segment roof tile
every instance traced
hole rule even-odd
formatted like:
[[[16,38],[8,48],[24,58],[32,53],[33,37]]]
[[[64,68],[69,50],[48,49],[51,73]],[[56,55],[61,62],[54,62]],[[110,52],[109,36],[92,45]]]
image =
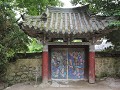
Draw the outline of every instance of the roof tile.
[[[104,30],[105,28],[106,27],[107,27],[110,20],[114,20],[110,18],[100,19],[99,17],[99,19],[94,15],[95,16],[91,15],[90,14],[88,10],[88,6],[82,6],[84,7],[69,8],[71,9],[67,8],[64,8],[50,7],[47,9],[47,21],[43,21],[41,20],[41,16],[28,16],[24,17],[26,18],[24,22],[23,21],[23,26],[28,26],[30,28],[34,27],[34,29],[40,29],[42,33],[43,29],[44,30],[47,32],[50,31],[48,32],[55,33],[59,33],[66,34],[64,33],[70,34],[74,34],[91,32],[100,30]]]

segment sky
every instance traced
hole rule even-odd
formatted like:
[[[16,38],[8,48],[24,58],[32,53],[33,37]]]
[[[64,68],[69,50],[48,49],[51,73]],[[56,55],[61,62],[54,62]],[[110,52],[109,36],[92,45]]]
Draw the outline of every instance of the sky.
[[[72,7],[72,3],[71,5],[70,0],[59,0],[62,1],[64,3],[64,7],[67,8],[68,8]]]
[[[95,45],[95,49],[96,51],[100,51],[107,47],[113,45],[111,43],[105,42],[108,40],[104,39],[103,39],[102,43],[99,45]],[[62,7],[67,8],[76,7],[71,5],[73,4],[70,3],[70,0],[59,0],[62,1],[64,4],[65,5]],[[79,4],[77,6],[81,6]]]
[[[75,5],[77,6],[71,6],[73,5],[69,2],[72,0],[59,0],[62,1],[64,4],[64,6],[62,7],[66,8],[77,7],[81,5],[79,4]]]

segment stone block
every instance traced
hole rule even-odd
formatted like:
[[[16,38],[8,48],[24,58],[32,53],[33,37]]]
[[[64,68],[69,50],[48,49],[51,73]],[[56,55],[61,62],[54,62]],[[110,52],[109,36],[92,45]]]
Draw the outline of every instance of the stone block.
[[[34,69],[31,67],[29,67],[29,71],[32,71]]]
[[[20,76],[18,76],[16,77],[15,78],[16,81],[20,80]]]
[[[23,78],[27,78],[28,76],[26,74],[22,74],[24,75],[21,75],[22,80]]]
[[[7,78],[9,81],[13,81],[14,79],[14,77],[10,76],[11,77],[7,77]]]
[[[14,76],[17,75],[13,72],[14,73],[10,73],[10,76]]]
[[[26,71],[22,73],[27,74],[29,73]]]
[[[22,75],[22,72],[17,72],[16,74],[18,75]]]
[[[22,68],[23,71],[26,71],[27,69],[26,65],[25,67],[24,65]]]

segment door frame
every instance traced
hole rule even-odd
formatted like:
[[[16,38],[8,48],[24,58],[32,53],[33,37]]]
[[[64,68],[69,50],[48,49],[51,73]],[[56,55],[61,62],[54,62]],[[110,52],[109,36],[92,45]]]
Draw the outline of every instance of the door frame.
[[[51,50],[52,48],[84,48],[85,49],[85,61],[87,61],[84,63],[84,67],[86,67],[84,68],[84,80],[88,80],[88,77],[89,77],[89,45],[50,45],[48,46],[49,62],[48,63],[50,64],[48,66],[49,67],[49,75],[48,76],[50,76],[48,77],[49,80],[52,80],[52,78],[51,78]],[[63,80],[63,79],[55,79],[55,80]],[[78,80],[78,79],[74,79],[74,80]],[[70,80],[73,80],[73,79],[70,79]],[[66,79],[66,80],[68,80]],[[79,79],[79,80],[81,80]]]

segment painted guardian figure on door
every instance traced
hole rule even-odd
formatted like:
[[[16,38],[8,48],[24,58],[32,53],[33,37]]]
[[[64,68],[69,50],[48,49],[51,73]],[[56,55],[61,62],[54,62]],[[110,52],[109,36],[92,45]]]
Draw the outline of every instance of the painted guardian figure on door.
[[[73,50],[68,52],[68,63],[69,61],[68,70],[68,79],[83,79],[84,77],[84,49],[83,51],[79,50],[79,51],[74,49]]]
[[[74,48],[53,48],[51,54],[51,69],[52,79],[84,79],[84,59],[85,55],[84,52],[84,48],[78,48],[80,49],[76,48],[78,49]]]
[[[51,54],[51,64],[52,78],[55,79],[67,79],[67,54],[65,50],[62,50],[58,48],[57,49],[53,49],[53,50]]]

